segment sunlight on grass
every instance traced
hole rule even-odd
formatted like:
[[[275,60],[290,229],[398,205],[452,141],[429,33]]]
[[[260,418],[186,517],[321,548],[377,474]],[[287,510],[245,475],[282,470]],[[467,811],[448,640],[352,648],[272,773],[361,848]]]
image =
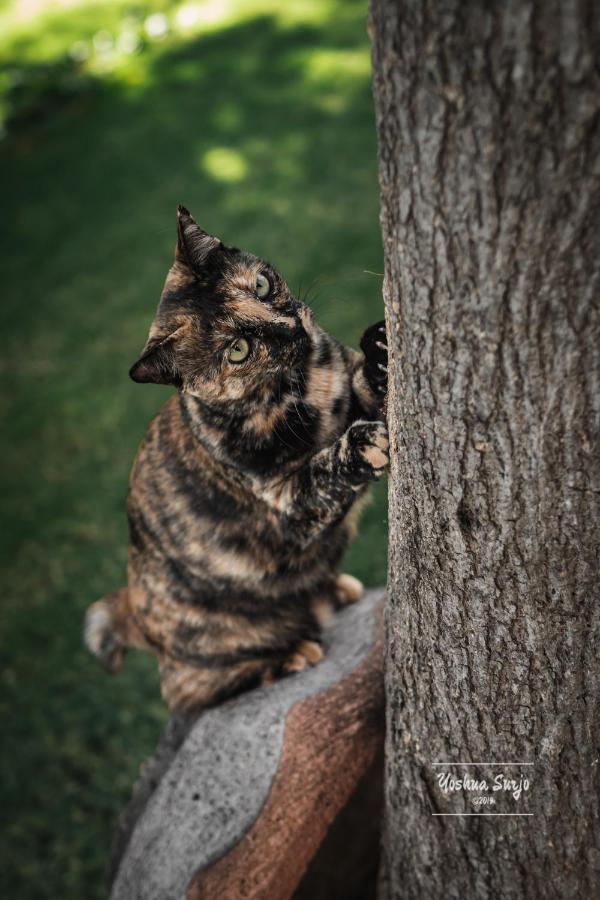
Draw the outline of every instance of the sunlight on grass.
[[[240,152],[229,148],[216,147],[209,150],[204,153],[201,161],[201,165],[203,169],[207,174],[216,179],[224,182],[235,183],[241,181],[246,177],[248,170],[247,162]]]
[[[286,4],[273,0],[205,0],[201,2],[162,2],[155,0],[134,4],[118,0],[9,0],[0,11],[0,139],[16,120],[29,117],[50,98],[74,96],[92,89],[92,82],[86,76],[108,77],[133,89],[151,78],[151,70],[158,57],[191,38],[267,16],[283,30],[305,25],[316,26],[325,22],[329,12],[329,3],[316,0],[295,0]],[[298,61],[305,69],[305,77],[317,83],[328,82],[332,77],[357,78],[368,76],[369,56],[365,48],[350,51],[330,48],[306,53]],[[321,96],[320,103],[325,111],[334,112],[342,108],[342,97],[330,92]]]
[[[13,50],[39,60],[47,60],[61,53],[73,51],[82,58],[89,58],[95,50],[100,54],[116,51],[127,55],[141,48],[141,40],[160,41],[166,38],[177,39],[239,23],[261,16],[269,16],[277,20],[280,25],[289,27],[303,23],[317,25],[329,16],[328,3],[320,0],[294,0],[284,3],[274,0],[211,0],[177,3],[172,0],[147,0],[143,3],[129,3],[124,0],[16,0],[8,0],[0,10],[0,53],[7,54]],[[78,34],[82,43],[69,45],[69,39]],[[86,57],[84,47],[86,40],[88,53]]]
[[[211,24],[217,24],[221,25],[227,21],[228,17],[232,15],[233,4],[228,0],[206,0],[206,2],[198,3],[185,3],[179,8],[175,14],[176,21],[182,29],[195,27],[200,28],[204,25]]]
[[[331,82],[336,79],[343,79],[347,83],[348,78],[364,79],[370,76],[370,60],[368,55],[364,53],[364,49],[354,50],[328,49],[306,49],[297,55],[297,59],[304,71],[304,75],[308,81],[317,84]]]

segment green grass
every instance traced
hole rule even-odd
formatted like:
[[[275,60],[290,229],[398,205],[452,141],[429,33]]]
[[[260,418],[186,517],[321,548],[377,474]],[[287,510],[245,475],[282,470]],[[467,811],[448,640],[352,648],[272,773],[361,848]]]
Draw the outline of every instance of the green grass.
[[[1,644],[2,777],[0,867],[3,895],[20,898],[104,898],[104,871],[116,815],[166,719],[152,658],[131,653],[119,678],[106,677],[81,648],[81,617],[88,602],[124,583],[126,554],[125,498],[129,468],[144,428],[169,391],[130,383],[126,372],[143,344],[174,245],[176,203],[185,203],[207,229],[274,262],[297,291],[309,289],[320,323],[355,346],[364,327],[382,316],[381,278],[365,271],[381,272],[375,135],[369,78],[366,3],[338,0],[209,2],[199,5],[214,21],[176,31],[177,4],[87,1],[23,20],[12,3],[0,3],[0,108],[5,121],[0,157],[3,371],[2,558],[4,587]],[[379,485],[345,567],[370,584],[384,582],[386,567],[385,485]],[[127,28],[140,39],[134,54],[93,48],[91,37],[102,29],[116,40]],[[161,41],[144,37],[140,21],[156,8],[167,9],[170,31]]]

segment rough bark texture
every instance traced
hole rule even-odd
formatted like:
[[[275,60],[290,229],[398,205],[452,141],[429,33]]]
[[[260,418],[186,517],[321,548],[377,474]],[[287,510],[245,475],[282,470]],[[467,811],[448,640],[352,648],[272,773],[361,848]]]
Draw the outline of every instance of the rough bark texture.
[[[392,464],[390,507],[391,546],[387,646],[386,834],[384,843],[383,892],[392,898],[588,898],[599,895],[600,853],[599,608],[598,604],[600,351],[598,312],[600,264],[599,18],[592,2],[510,0],[485,4],[466,0],[372,0],[371,15],[386,271],[384,287],[389,327]],[[438,784],[436,761],[457,777],[469,774],[481,779],[513,771],[490,763],[529,762],[530,790],[518,802],[507,796],[486,811],[529,812],[531,817],[462,817],[463,812],[481,812],[467,791],[444,795]],[[462,762],[487,763],[466,770]],[[450,810],[462,816],[433,816]]]

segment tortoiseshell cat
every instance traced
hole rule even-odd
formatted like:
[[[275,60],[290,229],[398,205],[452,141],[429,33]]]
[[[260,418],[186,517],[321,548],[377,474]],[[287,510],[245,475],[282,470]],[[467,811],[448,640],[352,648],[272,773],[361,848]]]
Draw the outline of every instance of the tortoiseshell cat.
[[[152,421],[133,466],[128,499],[129,543],[128,586],[90,606],[84,627],[87,646],[112,672],[119,669],[127,646],[146,648],[158,656],[163,695],[171,710],[188,711],[210,706],[241,690],[319,661],[321,626],[326,610],[359,599],[363,586],[352,576],[336,574],[336,568],[355,528],[360,501],[369,482],[382,474],[388,462],[388,440],[382,412],[387,383],[385,330],[381,322],[367,330],[361,342],[364,355],[342,345],[315,324],[311,310],[293,297],[279,274],[265,261],[225,245],[200,229],[186,209],[179,207],[176,253],[144,351],[129,373],[134,381],[170,384],[178,389]]]

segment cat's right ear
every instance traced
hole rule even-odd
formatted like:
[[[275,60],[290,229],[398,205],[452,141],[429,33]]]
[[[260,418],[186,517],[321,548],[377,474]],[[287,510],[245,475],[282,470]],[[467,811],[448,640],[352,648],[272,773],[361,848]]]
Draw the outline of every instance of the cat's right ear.
[[[140,357],[130,369],[129,376],[135,383],[148,383],[181,386],[182,380],[178,369],[175,349],[178,340],[185,328],[180,328],[171,334],[161,339],[149,340]]]
[[[177,233],[176,260],[189,268],[195,273],[200,274],[210,254],[223,246],[219,239],[208,234],[199,227],[187,209],[179,204],[177,211]]]

